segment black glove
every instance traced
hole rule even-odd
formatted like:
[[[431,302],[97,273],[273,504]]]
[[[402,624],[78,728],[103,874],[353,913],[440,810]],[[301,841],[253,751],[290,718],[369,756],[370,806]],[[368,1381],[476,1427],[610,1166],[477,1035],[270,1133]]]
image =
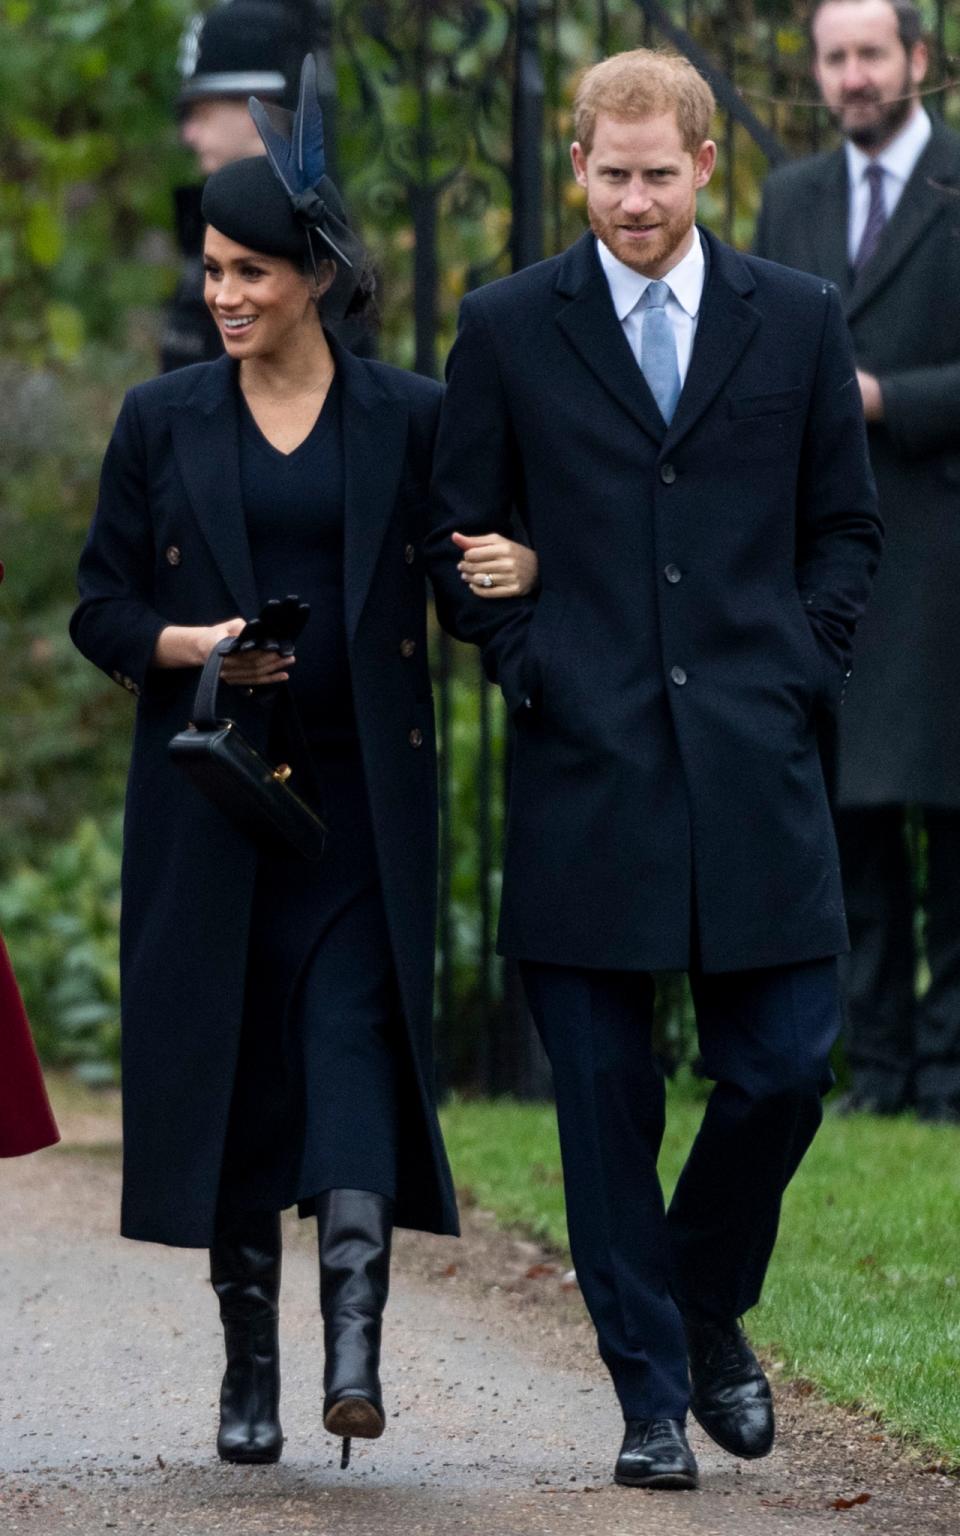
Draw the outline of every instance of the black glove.
[[[282,600],[274,598],[265,603],[258,617],[249,621],[236,638],[234,650],[242,652],[257,649],[276,652],[285,657],[293,656],[295,649],[295,644],[309,617],[311,606],[294,595],[289,595]]]

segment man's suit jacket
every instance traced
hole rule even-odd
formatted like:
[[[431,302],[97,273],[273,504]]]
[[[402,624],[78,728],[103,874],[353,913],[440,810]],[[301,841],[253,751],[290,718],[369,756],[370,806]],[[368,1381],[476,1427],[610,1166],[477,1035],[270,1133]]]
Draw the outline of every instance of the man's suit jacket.
[[[689,372],[672,424],[666,429],[617,319],[591,234],[564,254],[469,295],[450,361],[435,462],[433,528],[427,547],[441,618],[454,632],[479,644],[517,719],[499,941],[505,954],[543,962],[607,968],[684,969],[697,957],[707,971],[737,970],[830,955],[846,944],[839,870],[812,719],[821,701],[839,692],[882,539],[849,343],[833,286],[739,254],[705,234],[709,267]],[[450,531],[506,530],[515,506],[540,557],[540,596],[486,604],[459,581]]]
[[[960,707],[958,703],[957,657],[960,652],[960,146],[960,137],[935,121],[931,137],[882,236],[875,258],[852,281],[847,260],[848,176],[843,149],[783,167],[766,181],[756,240],[757,254],[834,281],[840,292],[859,367],[880,377],[885,407],[884,422],[869,427],[869,444],[887,536],[883,565],[857,643],[856,666],[840,718],[838,804],[852,806],[915,802],[960,808]]]

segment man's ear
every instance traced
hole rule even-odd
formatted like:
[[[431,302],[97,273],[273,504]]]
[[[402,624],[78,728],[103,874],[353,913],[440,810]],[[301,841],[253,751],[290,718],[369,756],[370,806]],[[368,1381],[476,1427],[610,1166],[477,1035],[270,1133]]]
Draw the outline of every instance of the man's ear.
[[[703,188],[710,181],[717,162],[717,147],[715,142],[711,140],[705,140],[694,158],[694,185],[697,190]]]
[[[571,160],[575,179],[580,186],[585,188],[587,184],[586,164],[587,157],[578,141],[571,144]]]
[[[920,85],[926,77],[929,63],[929,54],[927,45],[924,41],[920,40],[914,44],[909,57],[909,68],[911,83],[916,86]]]

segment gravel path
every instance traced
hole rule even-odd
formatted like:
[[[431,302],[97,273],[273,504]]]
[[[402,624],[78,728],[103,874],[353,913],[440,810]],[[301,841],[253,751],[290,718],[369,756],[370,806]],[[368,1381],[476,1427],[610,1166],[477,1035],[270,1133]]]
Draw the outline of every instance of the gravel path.
[[[357,1443],[350,1471],[339,1472],[337,1445],[321,1428],[322,1355],[316,1294],[315,1242],[311,1224],[288,1223],[283,1292],[284,1460],[277,1468],[223,1467],[213,1452],[222,1345],[203,1253],[122,1242],[115,1234],[119,1194],[117,1151],[110,1123],[76,1122],[62,1148],[0,1165],[0,1527],[1,1536],[158,1532],[166,1536],[278,1536],[282,1533],[395,1536],[467,1532],[483,1536],[762,1536],[850,1532],[881,1536],[956,1536],[960,1529],[960,1485],[878,1433],[875,1425],[824,1406],[800,1387],[782,1387],[776,1395],[780,1430],[776,1452],[762,1463],[736,1463],[693,1432],[703,1483],[697,1495],[618,1490],[609,1479],[621,1428],[611,1389],[598,1365],[577,1291],[564,1289],[560,1268],[534,1246],[501,1234],[484,1212],[468,1212],[463,1241],[400,1235],[386,1329],[384,1375],[389,1430],[380,1442]]]

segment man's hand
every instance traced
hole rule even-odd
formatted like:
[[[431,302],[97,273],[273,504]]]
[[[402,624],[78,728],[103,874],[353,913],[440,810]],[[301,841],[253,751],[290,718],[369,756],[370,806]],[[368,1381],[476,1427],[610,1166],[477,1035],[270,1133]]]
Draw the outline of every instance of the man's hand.
[[[871,374],[857,370],[857,380],[860,388],[865,418],[868,422],[874,422],[881,421],[884,416],[884,409],[882,392],[879,380]]]

